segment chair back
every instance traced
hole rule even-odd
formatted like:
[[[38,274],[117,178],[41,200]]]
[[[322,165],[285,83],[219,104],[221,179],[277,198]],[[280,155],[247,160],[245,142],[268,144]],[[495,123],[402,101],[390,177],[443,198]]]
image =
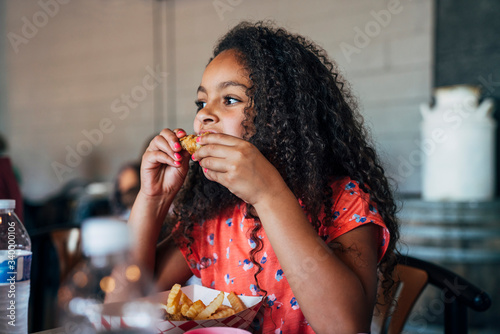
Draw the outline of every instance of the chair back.
[[[374,312],[372,323],[372,332],[377,333],[382,333],[395,334],[401,332],[413,306],[428,282],[428,274],[423,270],[415,268],[402,264],[398,264],[395,269],[393,275],[396,284],[391,297],[393,303],[386,303],[384,293],[379,290],[378,304]]]
[[[70,272],[82,258],[81,243],[81,235],[80,228],[76,227],[71,227],[69,228],[61,228],[50,232],[51,240],[56,250],[59,262],[60,276],[60,282],[64,281]]]
[[[393,278],[396,285],[391,298],[394,302],[390,304],[384,303],[384,294],[379,286],[379,293],[378,304],[375,309],[372,321],[371,332],[375,334],[381,333],[396,334],[401,333],[413,307],[423,291],[428,284],[440,289],[446,298],[444,314],[444,332],[456,334],[467,333],[467,307],[479,312],[487,310],[491,305],[491,300],[487,293],[482,290],[455,273],[435,264],[408,256],[398,255],[397,264],[393,273]],[[461,291],[456,291],[449,286],[452,281],[461,287]]]

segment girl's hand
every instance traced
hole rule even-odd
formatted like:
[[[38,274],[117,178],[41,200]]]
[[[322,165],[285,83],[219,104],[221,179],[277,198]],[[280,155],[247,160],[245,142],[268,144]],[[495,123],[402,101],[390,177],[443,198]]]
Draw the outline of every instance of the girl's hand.
[[[227,188],[234,194],[247,203],[254,205],[261,200],[270,199],[286,188],[286,184],[277,170],[261,153],[254,145],[242,139],[228,135],[222,134],[210,134],[196,138],[202,146],[193,156],[193,159],[198,161],[208,179],[219,183]]]
[[[182,151],[182,149],[178,139],[186,135],[185,131],[181,129],[169,130],[171,129],[163,129],[150,143],[142,158],[141,169],[141,192],[145,195],[150,197],[165,196],[174,196],[178,192],[186,177],[188,169],[189,159],[189,155],[186,151]]]

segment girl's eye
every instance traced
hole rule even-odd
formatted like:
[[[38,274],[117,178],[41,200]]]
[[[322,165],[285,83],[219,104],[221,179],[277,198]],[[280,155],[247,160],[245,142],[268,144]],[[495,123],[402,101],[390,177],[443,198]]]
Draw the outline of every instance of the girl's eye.
[[[237,99],[229,96],[224,97],[224,99],[225,102],[223,102],[227,105],[231,105],[239,102],[242,102]]]
[[[205,107],[206,106],[206,102],[203,102],[198,100],[196,101],[195,102],[195,103],[197,107],[197,111],[199,111]]]

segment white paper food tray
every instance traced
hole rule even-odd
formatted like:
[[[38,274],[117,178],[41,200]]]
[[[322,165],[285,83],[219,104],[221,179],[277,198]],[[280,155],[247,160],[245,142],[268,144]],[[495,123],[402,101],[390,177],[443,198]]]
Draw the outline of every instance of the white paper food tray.
[[[163,320],[156,322],[157,333],[165,333],[172,334],[183,333],[189,330],[193,329],[211,327],[229,327],[247,329],[255,317],[262,303],[262,296],[238,296],[248,309],[225,318],[202,320],[176,321]],[[221,291],[208,288],[198,285],[192,285],[180,288],[193,302],[200,300],[207,306]],[[104,315],[101,319],[101,324],[94,323],[97,330],[114,330],[120,328],[127,328],[127,319],[122,317]],[[158,294],[160,301],[166,304],[170,290]],[[226,291],[223,305],[231,306],[227,298],[228,293]]]

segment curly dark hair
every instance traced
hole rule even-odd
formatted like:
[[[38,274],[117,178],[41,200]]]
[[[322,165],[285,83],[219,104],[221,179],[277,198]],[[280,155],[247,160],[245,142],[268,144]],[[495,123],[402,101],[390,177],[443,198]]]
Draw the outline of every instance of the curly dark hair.
[[[331,181],[336,178],[349,177],[358,182],[361,189],[370,195],[391,235],[386,254],[379,265],[382,284],[387,289],[394,284],[391,275],[395,265],[395,247],[399,234],[395,203],[390,186],[380,162],[371,144],[367,141],[368,135],[357,107],[356,101],[334,63],[322,48],[302,36],[293,34],[268,22],[242,22],[229,31],[214,47],[213,58],[225,50],[236,50],[242,64],[249,73],[251,84],[246,93],[250,101],[245,111],[247,120],[242,123],[248,133],[253,132],[247,139],[276,167],[295,196],[302,201],[304,209],[316,231],[322,224],[329,225],[333,220]],[[188,178],[175,203],[174,220],[182,222],[179,231],[189,241],[193,225],[216,216],[242,202],[224,187],[205,178],[198,163],[191,163]],[[258,274],[263,268],[253,257],[261,250],[263,241],[256,236],[262,224],[256,224],[250,235],[257,245],[251,252],[251,259],[258,269],[255,278],[258,286]],[[319,217],[323,214],[325,218],[321,222]]]

